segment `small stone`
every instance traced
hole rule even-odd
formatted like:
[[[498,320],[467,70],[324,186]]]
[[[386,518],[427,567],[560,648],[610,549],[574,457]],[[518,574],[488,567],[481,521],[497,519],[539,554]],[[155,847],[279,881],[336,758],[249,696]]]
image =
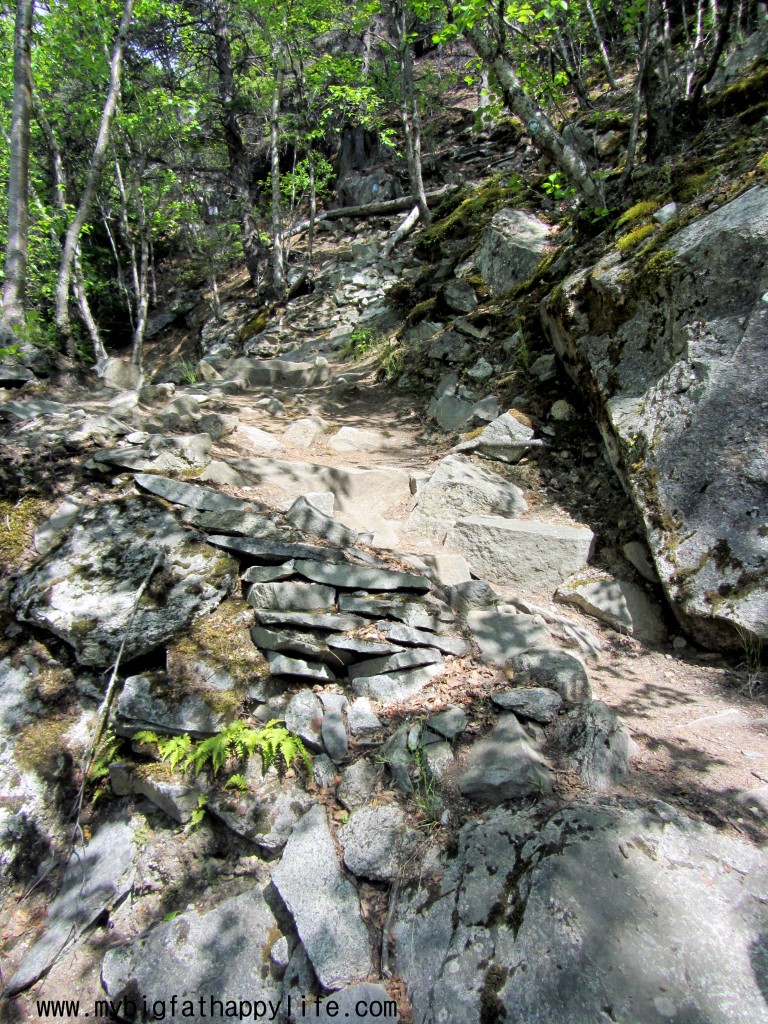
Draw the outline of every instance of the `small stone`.
[[[288,703],[284,714],[286,727],[289,731],[298,735],[311,750],[320,750],[322,746],[321,734],[321,725],[323,718],[323,710],[320,700],[310,689],[304,689],[295,694]]]
[[[647,547],[639,541],[632,541],[623,545],[622,550],[624,556],[640,574],[645,579],[653,583],[659,583],[658,575],[650,559]]]
[[[425,723],[428,728],[449,740],[454,739],[466,729],[468,719],[466,714],[461,708],[454,706],[445,711],[429,716]]]
[[[409,699],[422,691],[434,677],[443,671],[443,663],[429,665],[415,669],[360,678],[353,681],[353,689],[359,696],[365,696],[386,706]]]
[[[410,776],[411,758],[409,751],[408,735],[409,731],[407,724],[401,724],[380,751],[382,760],[388,765],[394,785],[404,793],[408,795],[413,793],[414,789]]]
[[[352,736],[359,740],[366,740],[383,728],[381,720],[374,714],[369,701],[365,698],[361,697],[354,700],[347,708],[347,719],[350,732]]]
[[[566,422],[571,420],[574,415],[573,407],[566,401],[561,399],[555,402],[550,409],[550,415],[553,420],[560,422]]]
[[[347,735],[344,723],[343,712],[348,700],[343,695],[324,693],[321,698],[324,710],[321,728],[322,741],[328,756],[336,763],[344,760],[347,756],[349,749]]]
[[[242,573],[240,577],[243,582],[250,583],[256,583],[277,582],[286,580],[295,575],[295,560],[290,560],[278,566],[252,566]]]
[[[267,651],[266,657],[273,675],[295,677],[306,679],[312,679],[321,682],[335,681],[336,677],[326,665],[309,663],[299,659],[294,659],[272,651]]]
[[[424,755],[428,771],[433,778],[440,782],[444,780],[447,773],[454,765],[454,756],[450,744],[442,739],[435,742],[423,745]]]
[[[341,804],[349,810],[353,810],[368,803],[374,792],[378,781],[379,774],[375,765],[365,758],[361,758],[346,768],[342,774],[342,779],[337,792],[337,798]]]
[[[560,695],[565,702],[572,704],[589,702],[592,697],[591,685],[583,664],[575,656],[555,648],[543,648],[526,650],[513,657],[511,664],[516,682],[524,683],[534,683],[552,690]]]
[[[540,616],[500,611],[471,611],[467,616],[467,622],[479,647],[484,660],[500,667],[507,665],[515,655],[533,646],[544,646],[552,640],[545,622]]]
[[[666,225],[677,217],[678,211],[678,205],[674,202],[670,202],[654,213],[653,218],[656,222],[662,225]]]
[[[454,610],[464,617],[471,611],[475,610],[495,608],[499,601],[499,596],[485,580],[470,580],[452,586],[447,590],[449,603]]]
[[[487,379],[493,375],[494,371],[493,367],[485,358],[481,357],[466,373],[471,378],[478,381]]]
[[[339,840],[344,850],[344,862],[353,874],[376,881],[391,881],[401,877],[405,862],[413,852],[418,836],[415,829],[409,826],[401,809],[393,805],[375,807],[364,807],[351,815],[349,822],[339,830]]]
[[[563,704],[561,696],[548,688],[527,688],[520,687],[492,694],[492,699],[495,704],[505,710],[510,710],[523,717],[544,723],[550,723],[555,717]]]
[[[335,591],[329,587],[305,583],[265,583],[263,584],[253,584],[248,591],[247,601],[250,606],[261,609],[280,611],[324,611],[333,608],[336,598]]]
[[[666,638],[666,630],[659,606],[649,598],[641,588],[624,580],[613,579],[568,583],[557,590],[556,600],[575,605],[620,632],[628,633],[650,643],[658,643]]]
[[[509,799],[519,799],[529,796],[541,796],[552,791],[552,777],[539,751],[533,746],[519,722],[513,714],[501,716],[489,735],[474,744],[470,750],[466,768],[460,779],[459,788],[464,795],[483,803],[497,804]]]
[[[313,778],[315,783],[322,788],[329,788],[334,784],[337,773],[337,768],[326,754],[319,754],[313,758]]]

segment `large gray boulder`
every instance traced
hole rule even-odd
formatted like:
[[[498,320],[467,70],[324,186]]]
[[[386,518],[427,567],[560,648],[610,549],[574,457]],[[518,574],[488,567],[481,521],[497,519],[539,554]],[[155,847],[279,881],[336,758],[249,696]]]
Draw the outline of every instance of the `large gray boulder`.
[[[342,872],[323,806],[315,804],[299,821],[271,878],[293,918],[303,946],[323,987],[333,990],[366,979],[372,968],[370,943],[366,927],[361,917],[359,900],[355,888]]]
[[[395,927],[396,969],[406,983],[416,1021],[448,1021],[465,1024],[504,1020],[522,1024],[595,1024],[609,1020],[648,1024],[690,1021],[699,1024],[766,1024],[768,1020],[768,904],[765,897],[768,855],[656,802],[651,804],[577,805],[555,812],[495,810],[464,826],[458,834],[458,854],[441,860],[428,884],[419,881],[401,888]]]
[[[572,276],[552,292],[541,308],[552,343],[592,407],[612,461],[641,514],[659,575],[681,625],[706,647],[738,646],[740,629],[768,639],[768,538],[760,517],[768,502],[768,368],[765,350],[768,322],[768,188],[759,185],[714,212],[665,238],[662,249],[621,263],[617,253]]]
[[[493,297],[509,291],[530,277],[547,251],[551,228],[533,215],[521,210],[502,209],[495,214],[484,234],[476,260],[476,268],[488,285]]]
[[[460,518],[478,514],[514,517],[528,509],[521,489],[494,472],[475,465],[466,458],[456,455],[449,455],[440,461],[429,479],[420,489],[406,525],[407,529],[439,537]]]
[[[588,561],[594,545],[594,535],[588,528],[565,525],[533,520],[514,520],[498,516],[473,515],[458,520],[449,532],[447,543],[465,557],[476,575],[497,585],[522,588],[527,591],[551,591]]]
[[[12,606],[19,619],[49,630],[73,646],[79,663],[98,667],[111,665],[125,636],[124,662],[151,650],[187,626],[198,615],[216,607],[237,581],[237,566],[230,557],[201,542],[199,535],[185,530],[153,500],[139,497],[107,503],[85,511],[60,545],[20,579],[12,595]],[[159,562],[128,629],[137,594],[157,556]]]
[[[265,966],[269,961],[270,948],[281,938],[279,925],[261,891],[255,888],[225,900],[206,913],[191,911],[163,921],[125,945],[109,949],[102,963],[102,983],[108,997],[116,1005],[120,1002],[124,1019],[137,1019],[143,1006],[163,1006],[166,1020],[175,1022],[187,1019],[222,1021],[227,1019],[217,1006],[235,1005],[244,1011],[244,1000],[253,999],[249,1015],[254,1011],[256,998],[265,1007],[280,1004],[282,985]],[[177,1003],[171,1007],[172,996],[177,996]]]

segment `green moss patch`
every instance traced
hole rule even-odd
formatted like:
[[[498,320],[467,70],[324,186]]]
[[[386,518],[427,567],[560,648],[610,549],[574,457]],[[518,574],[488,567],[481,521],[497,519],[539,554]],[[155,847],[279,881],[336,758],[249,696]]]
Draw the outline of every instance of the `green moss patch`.
[[[479,234],[498,210],[511,205],[521,205],[528,191],[526,183],[516,175],[505,177],[496,175],[475,189],[451,198],[455,204],[449,212],[443,213],[443,207],[438,207],[432,225],[424,232],[417,248],[417,255],[428,258],[435,258],[439,253],[442,242]]]
[[[637,228],[621,237],[616,244],[618,251],[623,255],[630,253],[651,235],[655,232],[656,226],[652,224],[647,224]]]
[[[21,564],[24,553],[31,547],[33,534],[38,525],[47,517],[48,503],[38,498],[27,496],[15,503],[5,500],[0,500],[0,565],[7,571],[13,571]]]
[[[651,217],[663,204],[652,200],[645,200],[637,203],[620,216],[616,223],[616,227],[619,228],[635,224],[639,221],[644,221]]]
[[[57,774],[59,758],[68,752],[63,738],[72,725],[72,719],[64,714],[39,719],[23,727],[19,732],[14,751],[16,762],[24,771],[34,771],[43,778],[52,778]]]

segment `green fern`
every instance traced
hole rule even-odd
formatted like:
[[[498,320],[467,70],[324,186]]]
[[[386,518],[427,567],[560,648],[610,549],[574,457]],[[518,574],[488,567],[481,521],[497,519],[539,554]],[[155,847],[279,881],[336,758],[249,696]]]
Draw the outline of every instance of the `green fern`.
[[[224,786],[224,789],[235,789],[241,792],[247,792],[248,788],[247,780],[243,774],[239,773],[234,773],[227,781]]]
[[[108,776],[110,764],[119,759],[122,743],[122,738],[116,736],[113,730],[109,728],[105,732],[100,742],[89,772],[89,778],[91,782],[96,782]]]
[[[199,827],[205,815],[207,807],[207,801],[205,795],[199,795],[197,808],[193,812],[187,827],[187,831],[191,832]]]
[[[181,763],[182,768],[186,768],[189,764],[192,757],[193,746],[191,738],[187,733],[181,735],[164,738],[158,741],[158,747],[162,761],[168,763],[173,771]]]

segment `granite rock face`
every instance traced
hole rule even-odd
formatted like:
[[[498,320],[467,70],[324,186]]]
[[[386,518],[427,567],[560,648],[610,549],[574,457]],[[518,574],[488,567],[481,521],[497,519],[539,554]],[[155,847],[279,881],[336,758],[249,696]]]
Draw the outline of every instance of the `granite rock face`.
[[[663,250],[622,263],[616,255],[570,277],[542,303],[543,318],[552,343],[592,408],[613,463],[643,517],[649,546],[670,603],[683,628],[703,645],[718,648],[739,646],[738,628],[768,639],[768,538],[762,528],[760,511],[768,504],[768,378],[766,355],[768,324],[768,188],[759,185],[714,212],[665,238]]]
[[[534,216],[521,210],[502,209],[495,214],[483,237],[476,261],[476,268],[488,285],[494,297],[514,288],[528,278],[546,253],[550,227]]]
[[[494,1019],[526,1024],[599,1022],[610,1019],[659,1024],[672,1020],[719,1024],[764,1024],[768,1019],[768,906],[765,900],[766,854],[658,803],[573,806],[556,812],[497,809],[464,826],[458,834],[458,855],[438,864],[433,885],[413,883],[401,891],[395,928],[397,969],[406,982],[416,1020],[474,1024]]]
[[[183,530],[172,516],[151,499],[133,498],[104,504],[83,512],[62,543],[21,578],[11,597],[14,610],[19,619],[47,629],[71,644],[81,665],[110,666],[122,642],[138,590],[144,582],[157,555],[161,558],[141,601],[127,637],[124,661],[148,652],[187,626],[197,615],[214,609],[233,587],[238,575],[236,563],[202,542],[197,534]]]

